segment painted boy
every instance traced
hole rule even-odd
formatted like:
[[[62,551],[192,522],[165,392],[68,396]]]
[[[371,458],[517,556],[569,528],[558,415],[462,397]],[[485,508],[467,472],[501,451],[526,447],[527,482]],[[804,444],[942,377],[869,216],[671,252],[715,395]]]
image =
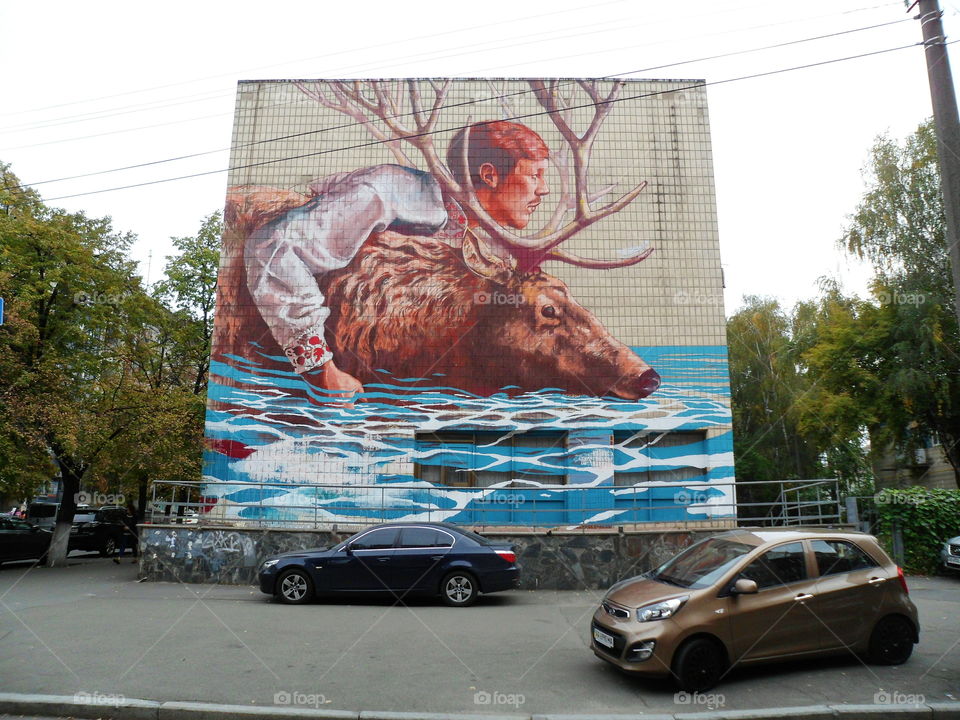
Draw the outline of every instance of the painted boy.
[[[291,362],[295,371],[321,394],[346,403],[364,390],[358,379],[339,369],[326,340],[324,324],[330,312],[314,277],[347,266],[370,234],[390,230],[407,235],[441,237],[453,243],[461,242],[466,227],[477,223],[450,199],[444,197],[436,180],[429,173],[397,165],[383,165],[329,176],[311,185],[312,200],[290,211],[251,234],[244,247],[248,289],[270,331]],[[505,227],[524,229],[549,189],[545,180],[549,150],[541,137],[522,124],[500,121],[475,124],[456,133],[447,152],[448,165],[462,188],[468,183],[462,169],[463,145],[469,133],[468,165],[476,198],[493,220]]]

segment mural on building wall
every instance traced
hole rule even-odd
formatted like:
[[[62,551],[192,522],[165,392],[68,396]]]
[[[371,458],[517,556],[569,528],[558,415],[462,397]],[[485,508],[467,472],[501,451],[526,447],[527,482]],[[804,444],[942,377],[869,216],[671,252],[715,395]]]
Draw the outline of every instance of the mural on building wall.
[[[441,81],[321,82],[296,86],[332,118],[349,119],[389,149],[395,162],[367,165],[317,178],[302,192],[264,185],[233,186],[228,193],[208,415],[207,475],[220,512],[252,519],[277,521],[427,517],[467,522],[603,522],[730,514],[732,466],[724,347],[628,347],[573,296],[565,283],[542,267],[556,261],[594,272],[639,265],[656,250],[645,245],[619,248],[619,258],[578,256],[562,245],[590,227],[622,216],[648,185],[641,177],[604,185],[591,178],[591,153],[623,90],[624,82],[579,82],[530,81],[529,87],[561,145],[552,147],[521,118],[472,120],[453,128],[443,125],[452,80]],[[668,432],[724,430],[672,448],[657,447]],[[683,487],[650,479],[657,469],[685,468]],[[691,502],[667,503],[688,486]],[[621,480],[636,475],[636,484],[613,483],[619,467]]]

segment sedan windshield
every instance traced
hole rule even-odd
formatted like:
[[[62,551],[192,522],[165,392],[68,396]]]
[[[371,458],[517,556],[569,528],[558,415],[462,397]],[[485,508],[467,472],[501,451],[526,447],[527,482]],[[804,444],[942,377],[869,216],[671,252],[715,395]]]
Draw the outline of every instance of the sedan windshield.
[[[755,548],[751,545],[712,537],[689,548],[652,572],[650,577],[661,582],[686,588],[698,589],[710,586],[718,580],[736,563],[744,556]]]

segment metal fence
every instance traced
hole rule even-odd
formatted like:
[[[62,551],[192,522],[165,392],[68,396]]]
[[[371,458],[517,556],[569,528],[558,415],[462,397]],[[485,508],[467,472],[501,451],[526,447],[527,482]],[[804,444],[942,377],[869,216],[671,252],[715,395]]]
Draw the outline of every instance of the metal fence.
[[[248,527],[330,528],[398,520],[441,521],[452,519],[459,523],[482,527],[520,526],[542,528],[572,527],[642,527],[651,523],[771,526],[840,524],[844,521],[845,509],[836,479],[802,481],[738,482],[733,481],[654,483],[631,486],[517,486],[476,488],[438,486],[419,483],[347,484],[239,483],[220,482],[154,483],[152,504],[145,517],[153,523],[234,525]]]

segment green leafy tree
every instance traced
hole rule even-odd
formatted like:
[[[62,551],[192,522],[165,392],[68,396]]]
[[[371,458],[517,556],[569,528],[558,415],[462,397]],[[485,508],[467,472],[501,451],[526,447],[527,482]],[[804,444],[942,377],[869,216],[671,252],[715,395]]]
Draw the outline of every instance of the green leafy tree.
[[[167,480],[198,480],[201,473],[203,426],[217,275],[222,227],[219,212],[205,218],[197,236],[172,239],[179,253],[167,258],[164,280],[157,284],[151,297],[144,296],[136,316],[130,318],[123,346],[127,364],[135,380],[127,388],[131,404],[140,407],[136,424],[100,467],[96,475],[107,486],[119,486],[125,494],[137,493],[137,514],[143,519],[150,482],[158,477]]]
[[[19,180],[3,165],[0,198],[0,292],[7,301],[9,320],[0,331],[0,354],[5,356],[0,397],[4,447],[14,446],[35,458],[47,455],[59,471],[63,492],[50,554],[51,565],[64,563],[77,492],[90,467],[131,426],[138,408],[129,405],[124,390],[130,376],[118,352],[130,307],[142,290],[127,252],[134,237],[113,231],[109,219],[91,219],[80,213],[68,213],[46,207],[32,191],[19,189]],[[22,484],[30,480],[25,472],[8,469],[6,477]]]
[[[881,308],[862,329],[876,341],[870,350],[874,355],[878,387],[873,394],[862,396],[878,421],[870,433],[876,447],[892,448],[903,458],[930,439],[942,445],[960,487],[960,331],[953,309],[953,289],[944,231],[945,226],[933,123],[928,120],[901,144],[884,135],[875,142],[866,172],[868,188],[842,240],[849,251],[872,262],[876,275],[873,292]]]
[[[727,321],[727,330],[735,452],[738,483],[781,481],[822,477],[818,448],[809,442],[798,429],[797,399],[808,389],[809,381],[800,370],[791,334],[792,319],[775,300],[752,296],[744,298],[745,306]],[[750,506],[746,503],[773,503],[777,496],[776,486],[738,485],[738,497],[742,505],[741,516],[765,515],[766,507]]]

